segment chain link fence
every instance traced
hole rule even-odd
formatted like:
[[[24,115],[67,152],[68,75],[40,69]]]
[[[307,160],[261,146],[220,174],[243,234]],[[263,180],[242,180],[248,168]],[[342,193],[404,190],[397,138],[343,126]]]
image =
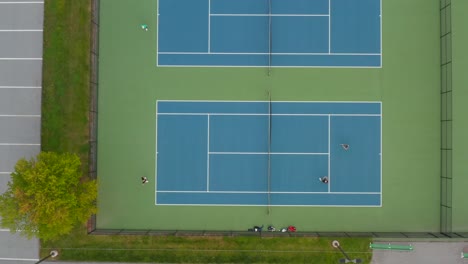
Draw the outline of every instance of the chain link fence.
[[[96,227],[96,215],[91,216],[88,222],[87,229],[89,234],[102,235],[144,235],[167,236],[228,236],[232,237],[239,236],[284,237],[359,237],[409,239],[468,239],[468,232],[464,233],[459,232],[455,233],[451,232],[451,189],[451,128],[451,91],[451,54],[447,51],[451,48],[446,45],[451,37],[450,15],[450,2],[441,1],[441,24],[441,64],[442,82],[441,86],[442,114],[441,124],[442,134],[442,142],[441,149],[442,153],[441,194],[441,227],[440,232],[292,232],[269,232],[225,231],[155,230],[98,229]],[[90,124],[89,153],[89,178],[97,179],[97,130],[98,126],[97,119],[98,115],[99,53],[99,10],[100,0],[91,0],[91,45],[90,60],[91,64],[89,120]]]
[[[164,236],[226,236],[230,237],[247,236],[272,237],[350,237],[368,237],[376,239],[413,239],[464,239],[468,238],[468,232],[462,233],[421,232],[271,232],[267,231],[259,232],[237,231],[220,231],[198,230],[191,231],[189,230],[138,230],[116,229],[94,229],[91,233],[97,235],[141,235]]]
[[[440,64],[441,72],[441,157],[441,205],[440,228],[442,232],[452,232],[452,122],[452,70],[451,39],[452,35],[451,24],[451,1],[441,0],[440,9],[440,28],[441,58]]]
[[[89,121],[89,161],[88,174],[91,179],[97,179],[97,134],[98,104],[98,93],[99,73],[98,75],[99,65],[99,8],[100,0],[91,0],[91,35],[90,58],[90,98]],[[92,215],[88,221],[87,228],[89,234],[96,230],[96,215]]]

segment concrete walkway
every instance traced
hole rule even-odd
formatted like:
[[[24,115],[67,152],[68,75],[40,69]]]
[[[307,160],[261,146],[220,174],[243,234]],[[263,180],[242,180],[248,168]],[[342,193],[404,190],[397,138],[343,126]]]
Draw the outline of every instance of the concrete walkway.
[[[468,259],[461,259],[461,253],[464,247],[468,245],[468,243],[454,242],[417,242],[411,243],[414,247],[414,251],[405,252],[401,251],[379,250],[374,250],[373,258],[371,263],[374,264],[468,264]],[[408,242],[401,242],[401,244],[408,244]],[[398,242],[390,242],[393,244],[398,244]]]

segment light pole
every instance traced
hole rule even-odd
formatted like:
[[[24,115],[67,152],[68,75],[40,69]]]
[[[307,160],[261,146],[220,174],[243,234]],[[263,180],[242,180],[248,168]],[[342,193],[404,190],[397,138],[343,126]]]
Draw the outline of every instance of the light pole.
[[[363,261],[360,259],[351,259],[347,254],[341,247],[339,241],[335,240],[332,242],[332,246],[335,248],[338,248],[345,257],[344,259],[340,259],[340,263],[360,263]]]
[[[42,262],[51,257],[54,258],[58,256],[58,252],[57,250],[53,250],[51,251],[50,251],[49,255],[41,259],[37,262],[35,263],[37,264]]]

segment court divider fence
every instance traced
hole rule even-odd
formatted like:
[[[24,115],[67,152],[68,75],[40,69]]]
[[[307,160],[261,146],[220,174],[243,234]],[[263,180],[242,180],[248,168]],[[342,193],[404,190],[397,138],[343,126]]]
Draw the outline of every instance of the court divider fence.
[[[452,57],[451,52],[452,48],[451,33],[451,1],[440,0],[440,37],[441,55],[440,59],[441,75],[441,148],[441,171],[440,175],[441,179],[440,224],[440,231],[449,233],[452,232],[452,122]]]
[[[292,232],[258,232],[238,231],[180,230],[138,230],[116,229],[96,229],[96,214],[90,217],[87,224],[87,234],[102,235],[143,235],[166,236],[228,236],[232,237],[241,236],[282,237],[368,237],[376,239],[399,239],[403,240],[418,239],[468,239],[468,232],[451,232],[451,216],[452,212],[451,203],[452,188],[451,159],[452,155],[451,136],[452,119],[451,110],[452,106],[451,65],[451,32],[450,1],[441,0],[441,99],[441,223],[439,232]],[[97,179],[97,146],[98,110],[99,60],[99,12],[100,0],[91,0],[91,31],[90,72],[90,98],[89,121],[89,178]]]

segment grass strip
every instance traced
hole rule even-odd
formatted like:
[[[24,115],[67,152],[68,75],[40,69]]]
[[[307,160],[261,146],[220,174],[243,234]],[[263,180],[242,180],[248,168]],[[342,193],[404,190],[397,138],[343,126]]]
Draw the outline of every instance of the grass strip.
[[[70,152],[77,153],[86,164],[88,153],[88,122],[90,61],[89,63],[90,41],[90,0],[69,1],[65,0],[53,0],[44,2],[45,17],[44,24],[43,74],[41,143],[43,151]]]
[[[61,252],[60,259],[70,261],[108,261],[131,262],[180,263],[338,263],[343,256],[339,251],[331,246],[332,238],[302,237],[229,237],[225,236],[215,237],[189,236],[185,237],[171,236],[134,236],[120,235],[116,236],[102,235],[88,235],[77,230],[73,236],[50,244],[47,248],[43,247],[41,253],[46,256],[51,249],[57,249]],[[364,263],[369,263],[372,255],[369,249],[370,238],[337,238],[344,249],[353,258],[361,258]]]

